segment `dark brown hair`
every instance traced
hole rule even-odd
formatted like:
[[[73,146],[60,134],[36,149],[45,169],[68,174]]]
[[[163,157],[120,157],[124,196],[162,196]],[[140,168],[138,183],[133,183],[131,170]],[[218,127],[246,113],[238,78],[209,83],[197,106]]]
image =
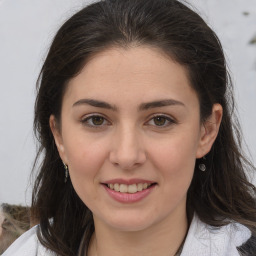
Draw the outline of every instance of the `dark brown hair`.
[[[247,181],[246,173],[255,169],[241,152],[240,126],[234,115],[234,105],[232,95],[232,84],[228,73],[222,48],[220,42],[215,34],[198,14],[177,0],[106,0],[89,5],[70,18],[58,31],[53,41],[41,71],[38,82],[38,92],[35,107],[34,127],[40,146],[35,164],[41,155],[42,160],[34,187],[32,203],[34,217],[40,220],[40,231],[38,235],[42,244],[60,255],[76,255],[82,235],[86,231],[86,242],[87,246],[94,230],[94,226],[91,212],[83,203],[74,191],[71,181],[64,183],[65,173],[62,162],[60,158],[49,126],[49,118],[52,113],[60,123],[62,99],[69,80],[75,77],[91,57],[109,47],[119,47],[126,48],[140,46],[147,46],[159,49],[171,58],[186,68],[192,86],[197,93],[200,104],[201,121],[204,122],[211,113],[213,104],[218,102],[223,108],[223,118],[217,138],[205,161],[207,168],[206,172],[195,170],[192,182],[188,191],[187,204],[188,217],[195,212],[203,222],[216,226],[220,226],[232,221],[240,222],[254,231],[256,223],[255,187]],[[201,162],[199,158],[196,167]]]

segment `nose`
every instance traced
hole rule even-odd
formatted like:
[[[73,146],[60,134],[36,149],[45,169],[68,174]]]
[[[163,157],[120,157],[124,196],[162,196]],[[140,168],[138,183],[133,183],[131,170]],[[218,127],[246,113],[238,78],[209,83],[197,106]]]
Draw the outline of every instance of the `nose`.
[[[143,164],[146,160],[146,154],[142,141],[142,136],[135,128],[131,128],[128,127],[121,129],[115,133],[112,143],[112,148],[109,156],[110,160],[110,162],[121,169],[126,170],[133,169]]]

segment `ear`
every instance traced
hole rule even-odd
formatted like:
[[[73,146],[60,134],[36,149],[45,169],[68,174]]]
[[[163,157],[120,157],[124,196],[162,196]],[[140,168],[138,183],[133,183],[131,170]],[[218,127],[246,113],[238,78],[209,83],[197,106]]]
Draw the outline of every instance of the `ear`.
[[[54,138],[56,146],[58,150],[60,157],[65,164],[67,164],[67,158],[66,160],[65,150],[61,133],[60,128],[54,115],[51,115],[49,119],[49,122],[50,128]]]
[[[197,155],[196,156],[197,158],[201,158],[209,152],[218,134],[220,125],[221,123],[223,113],[223,109],[221,105],[219,104],[214,104],[212,109],[212,113],[208,119],[201,125],[200,139],[197,151]]]

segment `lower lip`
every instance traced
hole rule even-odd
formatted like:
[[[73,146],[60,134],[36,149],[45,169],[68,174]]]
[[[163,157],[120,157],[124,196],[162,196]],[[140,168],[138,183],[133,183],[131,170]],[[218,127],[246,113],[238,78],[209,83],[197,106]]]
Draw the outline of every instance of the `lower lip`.
[[[109,188],[105,185],[104,186],[104,187],[110,196],[111,197],[115,200],[122,203],[132,203],[140,201],[149,195],[153,189],[154,189],[156,185],[153,185],[146,189],[141,191],[139,191],[135,193],[123,193],[115,191]]]

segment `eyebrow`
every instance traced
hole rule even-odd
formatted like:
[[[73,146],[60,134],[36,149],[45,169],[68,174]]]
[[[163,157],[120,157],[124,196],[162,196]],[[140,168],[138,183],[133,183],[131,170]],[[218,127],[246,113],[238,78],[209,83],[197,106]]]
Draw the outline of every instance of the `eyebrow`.
[[[185,106],[184,103],[181,102],[176,100],[170,99],[165,99],[167,100],[163,100],[155,101],[147,103],[143,103],[139,106],[139,110],[148,110],[148,109],[161,107],[168,106],[176,105]]]
[[[95,107],[109,109],[115,111],[117,111],[117,108],[114,106],[110,105],[110,104],[103,101],[96,100],[92,99],[82,99],[78,101],[73,104],[73,108],[75,106],[83,105],[84,104],[89,105]]]
[[[139,107],[138,110],[141,111],[160,107],[176,105],[185,106],[184,103],[181,102],[173,99],[167,99],[165,100],[160,100],[146,103],[142,103]],[[109,109],[115,111],[117,111],[117,107],[106,102],[92,99],[81,99],[73,104],[73,107],[85,104],[88,105],[95,107]]]

